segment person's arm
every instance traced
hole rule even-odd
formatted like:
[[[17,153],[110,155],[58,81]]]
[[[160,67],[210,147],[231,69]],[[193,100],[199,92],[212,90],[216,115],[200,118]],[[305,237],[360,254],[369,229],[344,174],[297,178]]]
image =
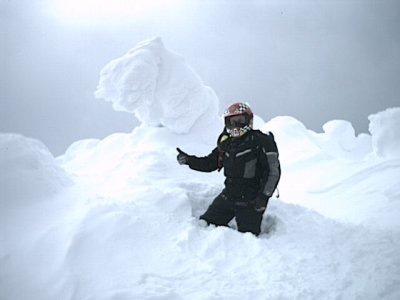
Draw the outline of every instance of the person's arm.
[[[182,164],[186,164],[192,169],[197,171],[206,172],[210,172],[214,171],[218,169],[218,160],[219,152],[218,148],[216,148],[207,156],[203,157],[199,157],[187,154],[178,148],[176,149],[179,153],[177,157],[179,163]]]
[[[265,135],[259,136],[259,140],[260,154],[259,156],[263,171],[261,175],[260,182],[260,189],[258,195],[255,200],[255,210],[262,213],[264,212],[267,206],[269,198],[272,196],[278,184],[280,177],[281,173],[278,150],[272,134],[271,132],[270,135]]]
[[[260,161],[263,167],[263,173],[260,179],[260,193],[268,197],[268,198],[272,196],[277,186],[280,179],[281,173],[279,158],[279,153],[275,142],[272,134],[260,136]]]

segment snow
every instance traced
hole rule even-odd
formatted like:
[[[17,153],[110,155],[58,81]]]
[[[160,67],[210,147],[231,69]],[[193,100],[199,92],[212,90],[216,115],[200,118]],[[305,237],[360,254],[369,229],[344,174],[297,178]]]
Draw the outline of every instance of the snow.
[[[258,238],[248,233],[242,234],[232,228],[208,227],[197,219],[223,187],[223,174],[195,172],[176,162],[176,147],[195,155],[206,155],[214,146],[222,125],[216,109],[218,101],[211,89],[203,86],[198,76],[182,59],[164,48],[159,38],[143,42],[123,57],[110,63],[102,71],[97,95],[113,102],[115,108],[140,115],[142,124],[128,133],[115,133],[102,140],[91,139],[75,142],[62,156],[55,158],[40,141],[14,134],[0,134],[0,300],[41,299],[86,299],[91,300],[158,299],[400,299],[400,207],[399,108],[393,108],[370,116],[370,134],[355,135],[351,124],[343,120],[333,120],[326,123],[321,134],[308,130],[300,121],[288,116],[280,116],[266,122],[257,116],[255,124],[264,131],[272,131],[279,147],[282,167],[282,179],[279,187],[281,198],[272,198],[262,223],[262,233]],[[208,91],[212,96],[203,102],[199,95]],[[149,90],[145,89],[146,79],[152,78]],[[196,87],[193,94],[186,89],[192,84]],[[176,99],[171,94],[188,96]],[[204,105],[213,108],[203,112]]]
[[[218,113],[218,98],[212,89],[204,85],[201,79],[184,60],[180,55],[166,49],[160,38],[154,38],[140,43],[123,56],[112,61],[104,67],[100,74],[100,82],[95,93],[96,97],[112,102],[115,110],[134,113],[142,123],[154,126],[164,126],[177,133],[187,133],[197,122],[202,127],[212,127],[212,121],[217,122],[216,117]]]
[[[59,189],[68,184],[69,179],[67,173],[57,164],[56,164],[52,155],[46,147],[38,140],[27,138],[17,134],[2,134],[0,141],[0,164],[1,168],[0,179],[0,189],[2,192],[2,196],[0,200],[2,207],[9,201],[6,196],[12,194],[14,202],[20,201],[33,201],[37,197],[44,194],[52,194],[58,191]]]
[[[369,130],[373,137],[373,145],[374,151],[379,157],[386,158],[400,158],[400,108],[398,107],[396,108],[390,108],[382,112],[369,116],[370,123]]]

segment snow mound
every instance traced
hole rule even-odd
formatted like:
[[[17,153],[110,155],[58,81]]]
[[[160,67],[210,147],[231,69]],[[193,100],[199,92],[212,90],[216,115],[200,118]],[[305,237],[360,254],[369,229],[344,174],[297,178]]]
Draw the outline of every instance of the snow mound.
[[[204,85],[201,79],[184,60],[181,56],[166,49],[159,37],[141,42],[137,46],[121,57],[113,60],[104,67],[100,74],[100,81],[94,96],[113,103],[113,109],[134,113],[142,123],[152,126],[164,126],[177,133],[186,133],[193,127],[196,122],[200,122],[203,128],[216,120],[218,113],[218,99],[212,89]]]
[[[261,128],[265,131],[273,131],[280,153],[280,159],[283,174],[279,186],[280,191],[286,202],[299,204],[313,209],[327,217],[344,222],[350,222],[356,224],[373,224],[381,228],[391,228],[400,226],[400,219],[396,217],[400,209],[400,191],[399,187],[400,169],[400,161],[395,159],[393,155],[386,160],[374,154],[372,148],[372,140],[378,138],[374,135],[361,134],[356,137],[351,123],[341,120],[332,120],[323,125],[324,133],[319,133],[309,130],[299,121],[291,117],[283,116],[272,119]],[[385,125],[375,124],[374,134],[380,135],[385,129]],[[384,146],[390,147],[392,141],[385,141]]]
[[[389,159],[392,158],[400,158],[400,108],[398,107],[396,108],[390,108],[385,110],[369,116],[370,123],[369,126],[369,130],[372,135],[372,142],[374,151],[378,157]]]
[[[362,160],[372,151],[371,140],[371,136],[366,134],[362,134],[355,136],[354,128],[350,122],[342,120],[331,120],[323,125],[324,133],[317,133],[306,128],[303,123],[292,117],[288,116],[280,116],[274,118],[262,126],[262,130],[266,132],[269,131],[273,132],[278,144],[285,145],[279,148],[281,157],[286,163],[293,163],[296,161],[302,161],[317,157],[328,159],[340,158],[352,160]]]
[[[17,134],[10,134],[2,133],[0,136],[0,181],[1,199],[0,197],[1,206],[8,207],[16,204],[16,200],[23,201],[33,201],[38,198],[44,198],[56,192],[68,184],[69,180],[66,173],[55,161],[53,156],[44,144],[37,140]]]
[[[271,131],[274,135],[279,150],[280,158],[284,164],[292,164],[297,161],[301,161],[309,159],[320,153],[320,149],[312,138],[309,131],[301,122],[294,118],[289,116],[281,116],[273,118],[260,129],[265,132]]]
[[[40,141],[17,134],[0,134],[0,296],[2,300],[14,299],[18,300],[33,299],[50,299],[57,294],[54,299],[64,299],[73,292],[68,289],[60,290],[67,285],[68,277],[64,276],[65,268],[60,261],[60,255],[65,249],[65,233],[69,228],[71,216],[67,222],[63,216],[71,213],[70,204],[76,198],[64,193],[73,185],[70,177],[58,164],[47,148]]]
[[[334,157],[352,159],[363,159],[366,155],[370,153],[372,149],[371,144],[371,136],[364,134],[357,135],[356,137],[354,128],[350,122],[343,120],[333,120],[324,124],[323,127],[324,133],[316,135],[316,142],[321,148],[325,152]]]

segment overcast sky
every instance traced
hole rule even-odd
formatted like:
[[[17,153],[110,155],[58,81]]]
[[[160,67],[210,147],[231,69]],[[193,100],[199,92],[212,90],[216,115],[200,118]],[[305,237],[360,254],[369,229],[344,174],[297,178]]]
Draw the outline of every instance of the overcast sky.
[[[114,132],[129,132],[137,123],[133,116],[127,113],[113,111],[111,104],[94,98],[93,94],[97,85],[101,68],[112,59],[120,56],[144,39],[160,35],[168,49],[180,53],[210,87],[215,90],[221,102],[221,110],[230,103],[243,100],[251,104],[255,112],[266,120],[279,115],[290,115],[302,121],[308,128],[321,132],[324,122],[334,119],[350,120],[358,133],[368,131],[368,115],[389,107],[400,106],[400,1],[379,0],[353,1],[328,0],[314,1],[248,1],[223,0],[209,1],[160,0],[134,1],[113,0],[120,6],[107,6],[105,0],[41,0],[0,0],[0,132],[18,132],[42,140],[55,155],[61,155],[73,141],[85,138],[102,138]]]

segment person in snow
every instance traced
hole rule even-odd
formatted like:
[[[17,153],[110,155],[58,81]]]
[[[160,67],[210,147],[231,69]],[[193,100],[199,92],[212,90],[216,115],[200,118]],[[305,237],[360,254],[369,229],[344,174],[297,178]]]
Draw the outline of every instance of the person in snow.
[[[263,214],[266,209],[269,199],[273,194],[279,181],[281,173],[278,150],[272,133],[265,134],[258,130],[253,130],[253,112],[246,103],[234,103],[224,112],[225,127],[218,139],[217,146],[208,156],[198,157],[188,154],[177,148],[178,154],[177,159],[179,164],[188,165],[191,169],[204,172],[210,172],[224,168],[225,182],[225,188],[213,201],[204,214],[199,217],[210,225],[225,226],[235,217],[239,232],[250,232],[259,236]]]

